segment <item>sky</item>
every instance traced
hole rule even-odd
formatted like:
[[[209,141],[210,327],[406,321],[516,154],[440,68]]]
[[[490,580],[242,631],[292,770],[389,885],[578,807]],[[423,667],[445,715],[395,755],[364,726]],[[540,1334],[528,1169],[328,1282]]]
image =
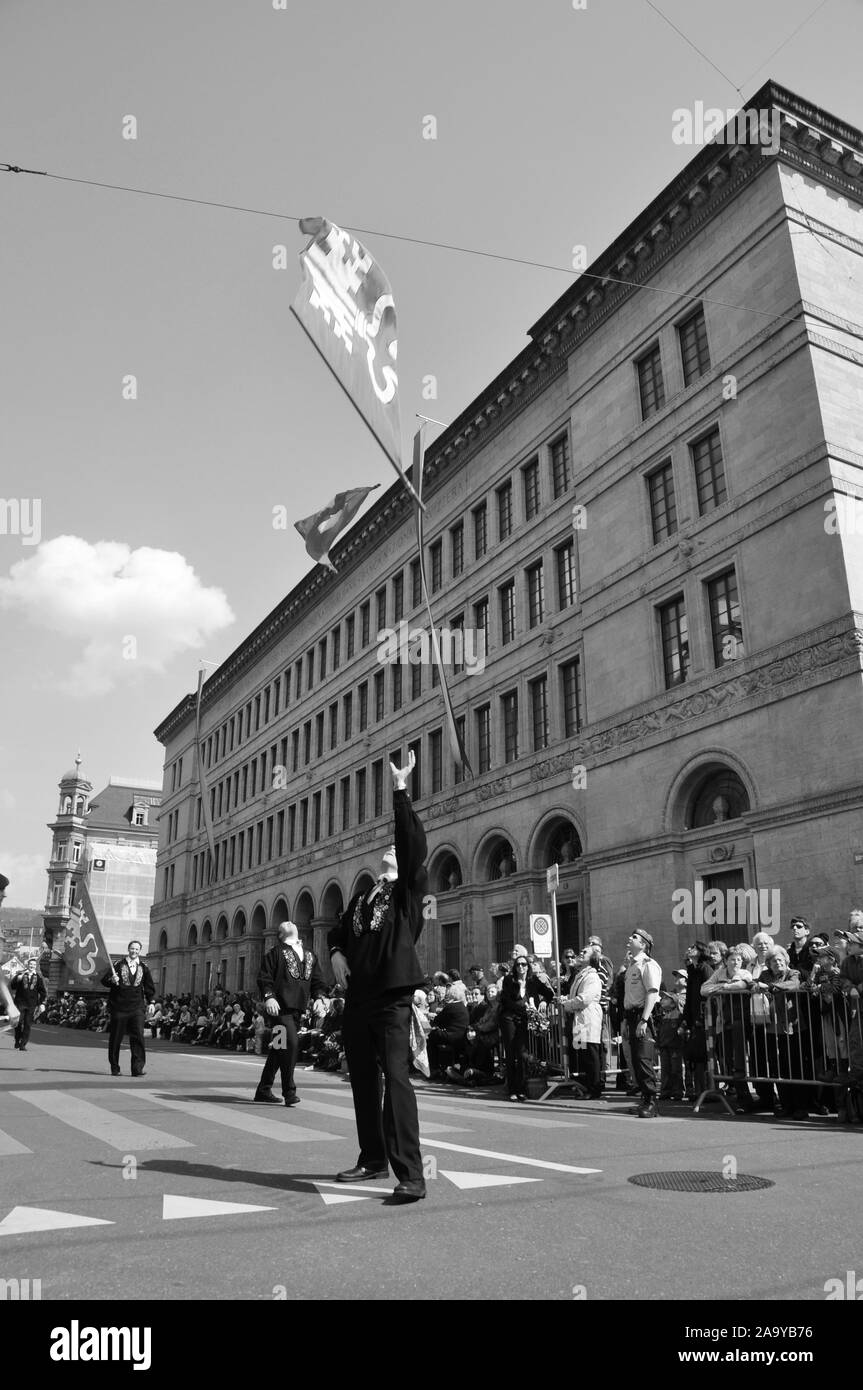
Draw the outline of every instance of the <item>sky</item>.
[[[395,475],[288,312],[300,282],[298,217],[320,215],[362,234],[393,285],[399,321],[399,380],[405,450],[417,411],[449,423],[526,344],[529,327],[571,282],[574,245],[593,260],[698,151],[673,142],[674,112],[698,103],[735,111],[770,77],[858,128],[863,127],[863,89],[849,55],[862,50],[863,0],[660,0],[434,0],[328,0],[147,0],[4,0],[0,8],[0,160],[63,178],[0,173],[0,771],[0,869],[11,881],[7,905],[42,907],[58,781],[78,751],[96,791],[113,775],[160,780],[163,751],[152,730],[196,683],[200,659],[218,664],[312,567],[296,531],[273,528],[274,507],[304,518],[346,486],[389,485]],[[73,178],[259,210],[242,212],[89,186]],[[437,378],[437,399],[423,400],[422,379]],[[274,247],[287,247],[287,268],[274,269]],[[447,251],[398,237],[460,246]]]

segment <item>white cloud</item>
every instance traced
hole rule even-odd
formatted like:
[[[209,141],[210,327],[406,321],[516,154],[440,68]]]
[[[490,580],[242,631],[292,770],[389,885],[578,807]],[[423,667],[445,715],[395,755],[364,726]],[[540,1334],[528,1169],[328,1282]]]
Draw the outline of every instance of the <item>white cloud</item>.
[[[78,642],[81,658],[71,666],[70,679],[64,681],[64,692],[83,696],[103,694],[141,673],[162,672],[173,657],[190,649],[202,649],[207,639],[235,621],[223,590],[204,586],[186,559],[178,553],[143,547],[133,550],[125,543],[101,541],[93,544],[75,536],[62,536],[43,542],[32,556],[13,564],[8,578],[0,579],[0,606],[21,613],[27,621]]]

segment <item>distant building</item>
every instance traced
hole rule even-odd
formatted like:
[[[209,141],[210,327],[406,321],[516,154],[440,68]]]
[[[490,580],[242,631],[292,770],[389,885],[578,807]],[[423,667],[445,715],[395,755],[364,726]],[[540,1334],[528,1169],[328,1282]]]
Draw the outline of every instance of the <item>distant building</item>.
[[[185,696],[155,731],[166,750],[153,946],[170,991],[252,985],[266,935],[287,912],[321,951],[327,928],[353,892],[370,881],[391,831],[388,761],[417,752],[412,795],[428,830],[431,907],[421,946],[427,969],[504,959],[516,939],[528,943],[528,914],[547,910],[546,867],[559,863],[561,944],[578,944],[595,931],[618,963],[634,923],[650,930],[662,963],[676,967],[686,944],[701,935],[739,941],[755,928],[675,917],[675,896],[683,889],[698,912],[704,893],[779,892],[783,938],[792,911],[834,927],[863,896],[863,300],[858,258],[863,235],[863,134],[772,82],[750,104],[771,114],[774,148],[733,138],[706,144],[530,330],[530,342],[426,452],[426,563],[436,624],[488,639],[485,665],[452,667],[452,696],[476,777],[462,782],[448,751],[440,694],[429,666],[383,660],[377,633],[423,623],[412,507],[400,485],[393,485],[332,550],[337,575],[316,566],[203,685],[203,770],[215,832],[213,880],[196,774],[194,696]]]
[[[49,827],[53,835],[47,900],[43,916],[45,951],[54,948],[49,977],[52,987],[61,989],[66,981],[58,951],[62,951],[63,939],[80,880],[84,877],[108,953],[114,955],[125,952],[128,941],[138,936],[146,951],[149,937],[149,916],[154,894],[161,786],[156,783],[113,777],[97,796],[92,796],[92,783],[82,774],[80,753],[73,768],[61,777],[58,814]]]

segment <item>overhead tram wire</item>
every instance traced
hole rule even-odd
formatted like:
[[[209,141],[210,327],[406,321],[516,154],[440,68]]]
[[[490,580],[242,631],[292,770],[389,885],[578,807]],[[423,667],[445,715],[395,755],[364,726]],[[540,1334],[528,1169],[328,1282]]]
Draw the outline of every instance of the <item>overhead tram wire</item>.
[[[704,303],[751,314],[774,321],[796,322],[800,316],[795,313],[778,313],[700,294],[694,295],[679,288],[664,288],[601,273],[590,272],[468,247],[343,223],[346,229],[363,236],[370,236],[533,268],[546,270],[576,278],[593,279],[606,284],[618,285],[685,301]],[[57,174],[49,171],[28,169],[0,161],[0,171],[41,176],[57,181],[214,208],[299,223],[300,218],[292,214],[215,201]]]
[[[706,53],[695,44],[652,0],[645,0],[649,7],[653,10],[697,53],[727,82],[740,94],[741,100],[745,100],[741,90],[726,73],[715,64]]]

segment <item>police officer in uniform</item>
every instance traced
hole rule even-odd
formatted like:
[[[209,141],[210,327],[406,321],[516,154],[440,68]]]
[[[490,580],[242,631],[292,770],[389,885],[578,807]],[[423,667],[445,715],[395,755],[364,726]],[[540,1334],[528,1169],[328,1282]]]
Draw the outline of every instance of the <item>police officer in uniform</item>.
[[[326,997],[327,991],[316,957],[304,948],[296,924],[285,920],[278,927],[279,944],[264,955],[258,978],[258,987],[264,999],[268,1020],[273,1026],[273,1036],[254,1100],[261,1103],[279,1104],[278,1097],[273,1094],[272,1085],[276,1071],[280,1071],[282,1092],[285,1105],[289,1107],[299,1103],[294,1080],[294,1071],[299,1049],[297,1023],[308,1006],[310,995],[315,1000]]]
[[[131,1054],[131,1076],[143,1076],[146,1059],[144,1036],[145,1007],[155,996],[155,988],[150,971],[140,958],[141,942],[133,940],[128,943],[127,956],[113,965],[103,976],[101,982],[104,987],[109,989],[108,1007],[109,1011],[108,1051],[111,1074],[116,1076],[121,1074],[119,1059],[122,1040],[128,1032]]]
[[[328,939],[336,983],[346,989],[342,1034],[354,1100],[359,1146],[357,1166],[337,1173],[340,1182],[357,1182],[386,1177],[389,1163],[398,1181],[393,1196],[397,1202],[412,1202],[425,1197],[416,1097],[409,1078],[412,995],[424,980],[415,946],[423,927],[423,896],[428,881],[424,864],[427,849],[425,832],[410,803],[405,784],[416,763],[412,751],[406,767],[400,770],[392,764],[395,843],[384,853],[380,878],[369,893],[354,895]],[[381,1073],[383,1077],[383,1108],[381,1102]]]
[[[627,946],[631,959],[626,969],[624,991],[624,1011],[635,1081],[641,1093],[642,1103],[634,1112],[639,1118],[652,1118],[658,1115],[656,1100],[655,1053],[653,1011],[658,1002],[662,968],[651,957],[654,938],[646,931],[637,927],[628,939]]]

